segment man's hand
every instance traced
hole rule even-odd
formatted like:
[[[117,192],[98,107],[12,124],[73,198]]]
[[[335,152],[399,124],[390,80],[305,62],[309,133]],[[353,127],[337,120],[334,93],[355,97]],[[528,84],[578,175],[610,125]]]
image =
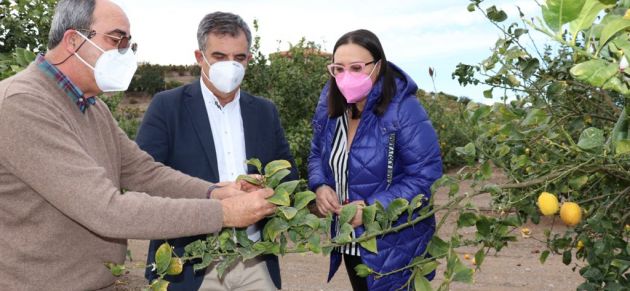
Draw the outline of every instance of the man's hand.
[[[246,193],[242,191],[242,186],[240,183],[228,182],[220,182],[220,183],[215,184],[221,188],[216,188],[212,190],[210,198],[213,199],[221,200]]]
[[[277,207],[274,204],[267,202],[266,198],[272,196],[274,192],[272,189],[264,188],[252,192],[234,196],[221,200],[224,220],[223,225],[225,227],[246,227],[255,223],[265,217],[274,213]]]
[[[261,186],[250,183],[243,179],[236,182],[241,185],[241,190],[245,191],[246,192],[252,192],[264,188]],[[249,177],[262,182],[262,176],[257,174],[248,174]]]
[[[341,206],[338,200],[339,199],[337,195],[334,190],[330,187],[326,185],[322,185],[316,189],[316,203],[317,209],[321,215],[325,216],[329,213],[335,213],[341,210]]]

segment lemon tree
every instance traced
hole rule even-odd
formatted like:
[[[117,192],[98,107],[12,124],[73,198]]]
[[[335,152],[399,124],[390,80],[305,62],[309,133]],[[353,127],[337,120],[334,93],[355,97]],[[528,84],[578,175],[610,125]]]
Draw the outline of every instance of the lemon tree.
[[[491,164],[503,170],[512,183],[520,186],[515,188],[497,187],[492,195],[494,207],[517,214],[519,223],[530,220],[538,224],[542,215],[555,215],[560,204],[560,218],[569,228],[562,233],[546,232],[547,251],[541,253],[541,261],[545,261],[550,252],[562,254],[563,262],[581,274],[585,280],[578,290],[624,290],[630,287],[630,246],[626,226],[630,220],[630,146],[629,133],[630,93],[628,87],[630,48],[629,32],[630,24],[630,0],[542,0],[539,15],[520,15],[521,21],[507,24],[508,14],[493,6],[485,7],[482,0],[471,0],[468,9],[483,13],[501,33],[490,56],[476,65],[460,64],[453,75],[462,85],[481,84],[488,86],[485,96],[503,100],[490,106],[469,103],[467,119],[474,124],[473,141],[459,151],[470,161],[478,161],[469,165],[481,172]],[[533,42],[533,32],[547,38],[545,43]],[[540,192],[555,193],[555,198]]]

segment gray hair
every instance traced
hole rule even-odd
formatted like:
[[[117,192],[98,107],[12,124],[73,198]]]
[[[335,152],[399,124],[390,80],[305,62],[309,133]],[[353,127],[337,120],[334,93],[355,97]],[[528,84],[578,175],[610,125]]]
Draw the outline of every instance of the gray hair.
[[[58,3],[52,20],[48,43],[48,49],[51,49],[57,46],[63,38],[65,32],[70,29],[82,29],[89,30],[93,21],[93,14],[95,7],[95,0],[60,0]]]
[[[251,46],[252,38],[250,30],[246,22],[239,16],[231,13],[221,12],[213,12],[215,13],[208,14],[202,19],[199,25],[197,33],[197,37],[199,48],[202,52],[206,50],[207,39],[209,34],[222,35],[229,35],[236,38],[241,32],[244,32],[248,43],[248,50]]]

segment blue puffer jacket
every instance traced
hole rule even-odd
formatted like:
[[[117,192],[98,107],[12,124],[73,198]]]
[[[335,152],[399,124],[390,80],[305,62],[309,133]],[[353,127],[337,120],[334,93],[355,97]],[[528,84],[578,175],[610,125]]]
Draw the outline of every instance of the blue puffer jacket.
[[[378,80],[369,94],[348,158],[349,201],[364,200],[369,206],[377,200],[386,208],[395,198],[404,198],[410,200],[418,194],[424,194],[428,199],[431,194],[430,187],[442,174],[441,156],[437,136],[425,111],[416,98],[417,86],[409,76],[396,66],[389,62],[390,68],[398,71],[404,78],[396,80],[397,92],[385,113],[381,116],[376,116],[372,111],[382,91],[382,79]],[[433,217],[399,232],[386,235],[377,239],[378,255],[361,248],[361,257],[364,264],[380,273],[388,272],[410,264],[414,257],[420,256],[424,251],[434,232],[435,222]],[[335,190],[335,183],[329,163],[336,121],[328,117],[327,106],[328,83],[322,91],[313,121],[313,137],[308,167],[309,173],[309,186],[314,192],[317,187],[326,184]],[[396,290],[406,283],[411,275],[411,271],[404,271],[375,280],[372,275],[368,277],[369,290]],[[394,154],[393,178],[390,186],[387,190],[387,166],[388,146],[390,133],[395,133],[396,139]],[[341,262],[341,254],[332,252],[329,281],[337,270]],[[364,231],[363,226],[356,228],[356,235],[360,236]],[[408,218],[404,216],[399,219],[396,225],[405,222]]]

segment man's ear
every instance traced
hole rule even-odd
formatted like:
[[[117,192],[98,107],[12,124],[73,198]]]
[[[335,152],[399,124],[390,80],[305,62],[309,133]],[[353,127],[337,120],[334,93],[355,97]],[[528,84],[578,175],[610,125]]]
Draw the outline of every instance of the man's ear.
[[[194,52],[195,58],[197,62],[197,63],[201,67],[204,62],[203,56],[201,51],[199,50],[195,50]]]
[[[81,43],[81,40],[76,31],[72,30],[67,30],[64,34],[60,44],[61,45],[63,46],[64,50],[71,54],[75,53]]]

